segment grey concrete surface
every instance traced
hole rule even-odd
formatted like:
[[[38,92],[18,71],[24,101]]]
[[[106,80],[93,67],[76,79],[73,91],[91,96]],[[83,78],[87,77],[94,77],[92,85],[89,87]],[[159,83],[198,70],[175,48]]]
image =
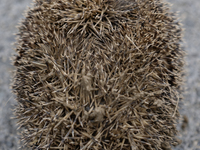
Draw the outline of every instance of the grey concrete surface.
[[[178,15],[185,29],[183,46],[184,46],[187,53],[186,59],[187,67],[186,65],[187,74],[186,81],[187,93],[183,96],[185,97],[184,104],[181,108],[181,114],[187,116],[189,121],[188,125],[183,131],[180,127],[180,138],[182,140],[182,144],[173,149],[176,150],[200,150],[200,49],[200,7],[200,0],[165,0],[173,4],[172,11],[179,11]],[[27,8],[27,6],[31,6],[30,4],[32,0],[0,0],[0,150],[15,150],[19,147],[15,121],[10,119],[12,116],[12,106],[15,102],[10,89],[10,81],[12,73],[10,73],[13,69],[10,59],[11,56],[14,52],[14,46],[10,45],[15,41],[15,37],[13,34],[17,32],[16,26],[20,21],[23,17],[23,13]],[[180,122],[180,126],[182,122]]]
[[[186,68],[187,74],[186,81],[187,93],[185,94],[184,105],[181,110],[182,114],[187,116],[189,122],[188,123],[188,128],[187,126],[185,130],[180,130],[180,137],[183,143],[174,150],[200,150],[200,39],[200,1],[198,0],[166,0],[172,4],[172,10],[174,11],[178,11],[178,15],[182,23],[185,30],[184,35],[184,41],[183,45],[185,48],[187,55],[185,59],[186,61]]]
[[[30,5],[31,0],[0,0],[0,150],[17,150],[19,146],[18,141],[17,133],[16,128],[16,122],[9,118],[13,117],[12,112],[12,106],[15,102],[11,92],[10,89],[10,85],[11,73],[9,73],[13,70],[10,59],[11,56],[14,52],[14,46],[10,45],[14,42],[15,42],[15,38],[14,33],[18,32],[16,27],[23,15],[22,15],[27,6]]]

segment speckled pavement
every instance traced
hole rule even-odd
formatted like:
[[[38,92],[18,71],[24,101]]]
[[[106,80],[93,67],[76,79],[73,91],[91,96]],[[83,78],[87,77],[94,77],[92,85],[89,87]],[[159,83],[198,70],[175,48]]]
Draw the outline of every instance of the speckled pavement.
[[[184,39],[183,45],[185,48],[187,55],[185,59],[186,61],[186,74],[187,72],[186,82],[187,92],[184,97],[184,105],[181,110],[181,114],[187,116],[188,120],[188,126],[186,126],[185,130],[180,130],[180,137],[182,141],[182,144],[174,149],[175,150],[200,150],[200,1],[198,0],[166,0],[172,4],[172,10],[174,11],[178,11],[178,15],[183,25],[184,30],[185,28],[184,36],[183,41]]]
[[[184,130],[181,129],[182,121],[181,121],[179,126],[180,132],[180,139],[182,140],[182,144],[172,149],[177,150],[200,150],[200,0],[165,0],[173,4],[172,11],[179,11],[178,15],[185,29],[183,47],[184,45],[187,55],[185,60],[187,64],[186,68],[187,72],[186,82],[187,92],[184,96],[185,97],[184,104],[181,110],[181,114],[186,116],[189,121]],[[15,121],[11,119],[12,115],[12,106],[15,102],[12,94],[10,88],[10,81],[12,73],[13,68],[11,64],[10,58],[14,52],[14,46],[10,45],[16,40],[14,35],[17,31],[16,27],[17,25],[23,17],[23,12],[25,11],[32,1],[33,0],[0,0],[0,150],[15,150],[19,147]]]

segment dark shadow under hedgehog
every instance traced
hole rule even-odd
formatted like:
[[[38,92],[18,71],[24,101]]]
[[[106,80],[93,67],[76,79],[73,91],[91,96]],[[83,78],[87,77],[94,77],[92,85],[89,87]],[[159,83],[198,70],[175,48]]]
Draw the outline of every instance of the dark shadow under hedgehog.
[[[14,64],[16,68],[13,85],[13,89],[18,103],[15,109],[15,114],[22,129],[21,136],[24,141],[23,145],[36,149],[90,150],[170,150],[172,145],[177,145],[176,133],[177,135],[176,121],[179,116],[178,103],[181,97],[180,91],[182,83],[183,57],[184,53],[180,46],[182,29],[174,16],[161,0],[40,0],[36,0],[33,7],[27,13],[19,28],[19,36],[16,48],[17,54],[14,59]]]

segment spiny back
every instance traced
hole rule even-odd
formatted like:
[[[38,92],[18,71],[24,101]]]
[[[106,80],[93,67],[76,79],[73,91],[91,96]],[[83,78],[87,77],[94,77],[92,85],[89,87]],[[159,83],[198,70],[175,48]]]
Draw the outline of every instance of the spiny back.
[[[183,56],[183,51],[180,47],[181,33],[181,29],[179,24],[163,3],[157,0],[56,0],[36,0],[33,8],[29,10],[25,19],[19,28],[19,36],[17,50],[18,54],[13,61],[16,67],[15,78],[13,85],[13,90],[16,94],[16,99],[18,103],[15,110],[15,114],[22,129],[22,136],[24,144],[35,149],[67,149],[71,150],[78,149],[96,149],[115,150],[113,149],[136,150],[171,149],[170,145],[176,144],[176,120],[179,115],[178,110],[178,102],[181,95],[179,92],[182,80]]]

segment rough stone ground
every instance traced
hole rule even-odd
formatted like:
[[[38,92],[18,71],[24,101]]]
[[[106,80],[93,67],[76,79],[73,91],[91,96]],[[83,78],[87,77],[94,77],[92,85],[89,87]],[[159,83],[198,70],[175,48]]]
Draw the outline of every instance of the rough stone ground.
[[[200,43],[200,4],[200,0],[166,0],[169,2],[173,3],[172,10],[175,11],[179,11],[179,16],[182,21],[183,25],[185,29],[185,34],[183,46],[185,47],[187,53],[186,60],[187,65],[186,67],[187,71],[186,86],[188,89],[185,95],[184,107],[182,105],[181,114],[186,115],[189,121],[188,125],[183,131],[180,127],[181,127],[182,121],[179,126],[180,130],[180,137],[182,141],[182,144],[173,150],[200,150],[200,49],[199,51]],[[32,0],[0,0],[0,150],[17,150],[18,146],[17,140],[18,138],[16,132],[16,122],[10,119],[12,116],[12,112],[11,110],[12,106],[15,102],[10,90],[10,83],[11,73],[9,72],[13,70],[11,64],[10,57],[14,52],[11,43],[15,42],[15,36],[12,34],[17,32],[16,26],[19,22],[21,18],[23,18],[22,14],[27,8],[27,6],[31,6],[30,4]]]

